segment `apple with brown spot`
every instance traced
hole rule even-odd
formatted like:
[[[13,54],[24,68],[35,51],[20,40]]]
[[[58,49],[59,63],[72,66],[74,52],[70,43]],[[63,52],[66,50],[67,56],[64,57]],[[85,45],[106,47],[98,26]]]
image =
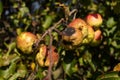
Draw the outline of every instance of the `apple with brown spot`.
[[[68,27],[72,27],[76,29],[79,29],[82,33],[84,38],[85,37],[87,36],[88,29],[87,25],[88,26],[86,22],[82,19],[81,18],[77,18],[75,19],[69,23]]]
[[[39,49],[39,51],[36,56],[36,60],[41,67],[48,67],[50,64],[51,63],[55,66],[58,62],[59,58],[59,56],[56,50],[56,47],[54,46],[53,45],[50,49],[51,49],[51,53],[50,54],[50,50],[48,50],[48,46],[47,46],[43,44],[42,44]],[[51,61],[52,62],[50,62],[50,61]]]

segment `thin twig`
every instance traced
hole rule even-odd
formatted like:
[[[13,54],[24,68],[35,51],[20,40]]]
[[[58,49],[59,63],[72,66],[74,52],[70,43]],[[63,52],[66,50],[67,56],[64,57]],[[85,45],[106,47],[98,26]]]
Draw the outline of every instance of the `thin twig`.
[[[62,18],[56,23],[54,24],[56,25],[54,25],[47,30],[45,32],[41,37],[36,43],[37,44],[35,44],[37,48],[39,44],[42,39],[50,32],[52,32],[52,30],[56,28],[63,20],[64,22],[64,19]]]
[[[51,36],[50,37],[49,51],[50,57],[50,64],[48,70],[48,75],[42,80],[51,80],[52,78],[51,79],[52,73],[52,68],[53,64],[52,53],[52,48],[51,50],[52,46],[52,42],[53,40],[52,31],[54,30],[60,33],[61,32],[57,30],[57,26],[63,21],[65,20],[62,18],[60,20],[47,30],[45,32],[41,37],[36,43],[35,45],[37,49],[37,47],[38,47],[40,42],[42,42],[40,41],[44,39],[43,38],[47,35]]]
[[[73,21],[76,17],[76,15],[78,11],[77,9],[73,9],[69,14],[70,17],[73,13],[74,14],[73,19]]]
[[[53,64],[52,53],[52,45],[53,37],[51,33],[51,31],[48,32],[50,33],[48,33],[50,37],[49,50],[50,60],[50,64],[48,70],[48,74],[45,78],[44,80],[51,80],[52,78],[51,79],[52,73],[52,68]]]
[[[34,72],[33,71],[27,79],[28,80],[35,80],[36,77]]]
[[[59,35],[63,35],[61,34],[63,33],[56,28],[54,29]]]
[[[50,40],[49,48],[50,50],[49,49],[50,59],[50,63],[48,71],[48,75],[50,80],[53,78],[51,78],[52,74],[51,76],[52,72],[53,61],[52,56],[52,45],[53,37],[51,33],[52,32],[49,32]]]

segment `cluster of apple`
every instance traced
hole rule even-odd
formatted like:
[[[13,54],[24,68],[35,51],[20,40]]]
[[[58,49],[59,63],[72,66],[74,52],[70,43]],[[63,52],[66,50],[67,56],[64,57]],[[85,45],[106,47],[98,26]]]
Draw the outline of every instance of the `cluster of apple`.
[[[59,56],[55,47],[53,45],[51,48],[51,53],[49,49],[50,49],[47,45],[43,44],[41,44],[39,48],[39,50],[37,54],[36,55],[36,60],[41,67],[48,67],[50,64],[50,60],[54,66],[55,65],[56,65],[59,59]],[[17,44],[17,48],[21,50],[24,54],[33,54],[34,52],[32,47],[34,43],[35,44],[38,40],[38,37],[34,34],[30,32],[22,32],[21,34],[17,36],[16,42]],[[51,54],[51,58],[50,56]],[[51,59],[52,57],[52,61]]]
[[[98,14],[89,14],[86,18],[85,20],[81,19],[82,18],[77,18],[75,19],[71,22],[69,24],[66,29],[61,32],[63,33],[62,37],[64,41],[63,40],[63,44],[65,40],[65,43],[69,44],[69,48],[70,48],[77,45],[84,44],[89,44],[93,45],[98,44],[101,42],[102,38],[102,33],[100,29],[99,28],[103,21],[101,15],[97,13]],[[56,52],[56,48],[57,47],[53,46],[50,48],[46,45],[45,44],[41,44],[39,48],[39,50],[37,54],[36,55],[36,60],[39,64],[39,65],[44,67],[45,66],[49,67],[51,60],[52,62],[52,64],[55,65],[58,63],[59,57],[57,50]],[[21,50],[23,53],[28,54],[34,53],[32,46],[39,40],[38,36],[37,36],[34,34],[30,32],[22,32],[21,34],[17,36],[16,42],[17,44],[17,48]],[[51,59],[52,57],[52,61]]]
[[[100,43],[102,40],[102,31],[100,29],[101,23],[102,25],[103,20],[101,15],[97,13],[90,13],[92,14],[88,14],[85,19],[86,20],[79,18],[77,18],[70,22],[67,27],[63,32],[63,38],[65,46],[67,46],[67,48],[73,48],[71,47],[79,45],[84,44],[88,44],[96,46],[96,45],[100,44]]]

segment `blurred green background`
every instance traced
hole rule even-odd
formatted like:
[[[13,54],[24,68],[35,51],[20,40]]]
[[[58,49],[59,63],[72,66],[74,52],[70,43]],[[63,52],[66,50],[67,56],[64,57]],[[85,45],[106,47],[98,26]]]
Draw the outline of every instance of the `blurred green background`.
[[[18,49],[17,51],[15,40],[16,40],[16,36],[20,34],[20,32],[27,31],[31,32],[35,34],[41,34],[43,33],[62,18],[65,18],[66,13],[65,11],[65,7],[60,6],[55,4],[60,3],[66,5],[70,10],[71,11],[75,9],[79,10],[78,11],[76,15],[76,18],[80,18],[85,19],[86,16],[90,13],[100,13],[103,18],[103,23],[100,27],[101,31],[102,31],[103,39],[101,43],[97,46],[83,45],[73,50],[67,50],[63,48],[64,47],[56,44],[60,43],[59,38],[59,34],[53,32],[54,37],[53,44],[56,46],[60,56],[60,58],[59,62],[57,66],[53,68],[53,80],[120,80],[119,72],[113,71],[113,69],[120,61],[120,7],[120,0],[0,0],[0,80],[26,80],[30,77],[32,72],[33,72],[30,66],[31,66],[31,62],[36,63],[34,57],[35,54],[27,55],[22,55],[20,51]],[[45,67],[39,67],[37,71],[36,70],[36,74],[32,75],[34,77],[35,75],[35,80],[42,80],[44,76],[45,78],[47,68]],[[58,28],[61,32],[65,27],[64,24],[63,24]],[[49,44],[49,38],[47,37],[45,38],[46,44]],[[73,15],[72,14],[69,18],[68,23],[72,20]],[[117,68],[120,70],[120,67]]]

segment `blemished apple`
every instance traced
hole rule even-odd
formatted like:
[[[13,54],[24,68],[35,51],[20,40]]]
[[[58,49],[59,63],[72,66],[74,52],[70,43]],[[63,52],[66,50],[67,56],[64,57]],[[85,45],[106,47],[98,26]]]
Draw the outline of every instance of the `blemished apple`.
[[[88,27],[86,26],[88,26],[86,22],[82,19],[81,18],[77,18],[75,19],[69,23],[68,27],[73,27],[73,28],[81,30],[81,31],[83,35],[83,37],[86,37],[88,33],[87,34],[88,30]]]
[[[72,34],[71,35],[66,35],[70,32],[67,31],[69,29],[69,27],[68,28],[66,28],[65,32],[63,30],[64,33],[63,36],[62,36],[63,40],[67,41],[68,42],[72,43],[70,45],[79,45],[82,41],[83,40],[83,35],[82,32],[79,29],[74,29],[76,31]],[[71,29],[71,28],[70,29]]]
[[[39,51],[36,56],[36,60],[41,67],[48,67],[50,65],[50,61],[51,61],[54,66],[58,63],[59,57],[59,56],[56,50],[56,47],[54,46],[51,47],[51,53],[49,52],[50,50],[48,52],[48,46],[47,46],[43,44],[42,44],[39,49]],[[50,59],[51,59],[52,60],[50,60]]]
[[[37,36],[30,32],[22,32],[21,34],[17,36],[16,40],[17,48],[23,52],[23,53],[28,54],[32,53],[33,51],[32,47],[33,45],[37,40]]]
[[[99,28],[102,23],[103,23],[103,19],[101,15],[98,13],[90,13],[92,14],[88,14],[86,18],[86,21],[89,25],[94,27],[95,28]]]
[[[75,46],[80,45],[82,42],[84,37],[85,38],[88,34],[88,26],[86,22],[82,19],[81,18],[77,18],[75,19],[69,23],[67,27],[63,32],[64,33],[63,36],[63,40],[68,42],[68,44]],[[66,45],[67,45],[67,44],[66,43]]]

